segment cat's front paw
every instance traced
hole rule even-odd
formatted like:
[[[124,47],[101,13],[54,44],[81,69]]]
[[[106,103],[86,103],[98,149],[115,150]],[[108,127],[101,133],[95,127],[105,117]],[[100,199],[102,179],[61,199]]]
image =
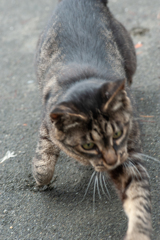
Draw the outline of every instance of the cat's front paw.
[[[126,240],[150,240],[152,239],[144,234],[136,233],[132,233],[134,234],[126,234],[125,238],[123,239]]]

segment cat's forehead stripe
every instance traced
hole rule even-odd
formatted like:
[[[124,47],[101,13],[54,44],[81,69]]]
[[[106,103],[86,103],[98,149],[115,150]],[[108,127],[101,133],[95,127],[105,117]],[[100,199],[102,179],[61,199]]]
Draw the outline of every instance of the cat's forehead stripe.
[[[92,133],[91,131],[89,135],[91,140],[94,141],[92,134]]]
[[[94,129],[93,129],[92,133],[92,137],[94,140],[95,141],[99,141],[102,137],[100,133],[98,132],[96,128]]]
[[[112,110],[112,111],[116,111],[122,107],[123,105],[123,103],[122,102],[118,102],[118,101],[113,105]]]
[[[65,130],[67,130],[71,128],[77,127],[77,126],[82,124],[79,122],[76,122],[72,123],[68,125],[65,126]]]
[[[101,136],[100,129],[96,126],[94,124],[93,128],[93,132],[95,132],[100,136]]]
[[[112,127],[110,122],[107,122],[107,126],[106,133],[108,135],[112,135],[113,131]]]

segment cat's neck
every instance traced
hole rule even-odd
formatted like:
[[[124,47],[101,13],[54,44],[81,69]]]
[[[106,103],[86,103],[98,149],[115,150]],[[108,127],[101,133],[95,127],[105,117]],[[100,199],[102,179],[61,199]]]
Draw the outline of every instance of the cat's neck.
[[[88,79],[100,79],[104,82],[105,81],[114,81],[118,79],[123,79],[125,78],[125,74],[116,75],[118,74],[113,72],[112,71],[112,75],[107,69],[108,68],[99,68],[92,65],[86,64],[79,64],[71,63],[64,67],[63,66],[60,72],[57,80],[58,84],[62,87],[65,86],[69,87],[75,83],[77,83],[84,80],[85,81]]]

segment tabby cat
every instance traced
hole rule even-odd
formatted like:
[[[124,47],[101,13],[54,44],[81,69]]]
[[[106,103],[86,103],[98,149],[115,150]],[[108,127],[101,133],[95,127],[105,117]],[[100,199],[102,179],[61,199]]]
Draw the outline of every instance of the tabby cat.
[[[124,210],[129,220],[125,240],[147,240],[151,239],[152,226],[151,225],[151,202],[149,182],[149,177],[141,159],[141,148],[139,128],[134,116],[133,101],[131,96],[129,87],[132,81],[132,77],[136,69],[136,57],[134,47],[131,39],[126,29],[113,16],[108,9],[106,0],[62,0],[58,5],[51,19],[39,39],[36,58],[36,66],[37,76],[42,93],[43,101],[43,117],[40,129],[39,140],[35,156],[33,160],[33,174],[37,184],[40,186],[49,184],[52,178],[60,150],[64,151],[70,156],[74,158],[84,165],[92,165],[96,172],[106,172],[115,186],[122,201]]]

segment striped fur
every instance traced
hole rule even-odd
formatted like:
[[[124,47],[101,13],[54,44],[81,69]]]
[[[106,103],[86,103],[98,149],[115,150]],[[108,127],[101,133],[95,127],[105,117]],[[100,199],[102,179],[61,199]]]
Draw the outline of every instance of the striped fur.
[[[34,177],[38,185],[43,185],[47,184],[51,181],[60,150],[64,151],[70,156],[85,165],[92,165],[95,170],[100,173],[105,172],[111,179],[122,201],[124,209],[129,221],[125,240],[147,240],[151,239],[152,226],[151,225],[151,202],[149,182],[149,176],[138,153],[142,153],[140,135],[138,124],[135,119],[134,106],[129,87],[132,81],[132,77],[136,69],[136,58],[133,43],[124,27],[113,17],[106,5],[107,1],[95,0],[64,0],[60,2],[51,19],[41,36],[38,43],[36,59],[36,68],[37,76],[42,94],[43,112],[43,117],[39,133],[39,140],[32,166]]]

